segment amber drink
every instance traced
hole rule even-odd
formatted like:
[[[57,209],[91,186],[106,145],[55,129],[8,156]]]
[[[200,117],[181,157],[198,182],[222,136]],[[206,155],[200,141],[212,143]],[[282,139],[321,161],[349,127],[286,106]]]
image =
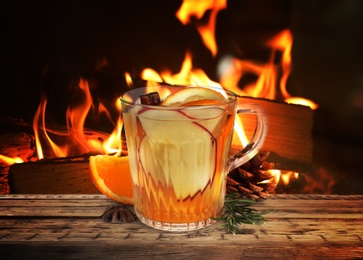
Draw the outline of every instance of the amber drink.
[[[152,88],[140,88],[129,91],[121,98],[124,124],[129,157],[130,169],[133,184],[134,206],[136,214],[143,223],[158,229],[174,231],[194,230],[208,226],[214,222],[211,218],[218,217],[222,213],[224,201],[226,176],[230,168],[230,151],[237,105],[237,96],[230,92],[223,90],[224,100],[215,104],[166,106],[162,105],[149,105],[141,104],[139,97],[147,92],[158,92],[162,100],[166,98],[163,94],[167,88],[167,94],[180,90],[181,87],[168,87],[159,86]]]

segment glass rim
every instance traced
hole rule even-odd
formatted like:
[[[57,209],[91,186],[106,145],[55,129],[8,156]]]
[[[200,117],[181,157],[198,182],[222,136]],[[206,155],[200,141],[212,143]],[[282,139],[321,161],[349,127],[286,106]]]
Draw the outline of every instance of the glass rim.
[[[123,92],[120,98],[121,102],[122,102],[130,106],[141,107],[149,107],[161,109],[199,109],[215,107],[224,106],[232,103],[238,101],[238,95],[232,91],[220,87],[201,85],[196,86],[190,85],[165,85],[159,84],[161,85],[144,86],[140,87],[136,87]],[[172,88],[176,89],[181,88],[189,88],[191,87],[199,87],[208,88],[218,91],[216,92],[224,91],[229,98],[219,104],[204,105],[192,106],[170,106],[150,105],[146,104],[136,103],[137,97],[132,97],[135,100],[133,101],[128,100],[124,97],[128,94],[133,92],[137,93],[139,90],[144,89],[167,88],[165,89]],[[145,91],[144,94],[148,94]]]

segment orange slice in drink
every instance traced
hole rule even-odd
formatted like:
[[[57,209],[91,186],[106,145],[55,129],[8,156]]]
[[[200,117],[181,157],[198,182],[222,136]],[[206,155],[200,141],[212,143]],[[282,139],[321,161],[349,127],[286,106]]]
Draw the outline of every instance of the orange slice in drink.
[[[98,155],[94,156],[90,156],[89,163],[91,175],[91,179],[100,192],[110,198],[118,202],[125,204],[133,205],[133,200],[132,185],[128,161],[128,157],[117,157],[106,155]]]
[[[218,105],[222,103],[222,102],[218,100],[208,99],[199,99],[201,100],[196,100],[188,102],[182,104],[181,106],[201,106]]]
[[[225,97],[220,93],[216,91],[209,88],[201,87],[188,87],[174,92],[167,97],[161,104],[163,106],[184,106],[211,105],[220,104],[226,101]]]

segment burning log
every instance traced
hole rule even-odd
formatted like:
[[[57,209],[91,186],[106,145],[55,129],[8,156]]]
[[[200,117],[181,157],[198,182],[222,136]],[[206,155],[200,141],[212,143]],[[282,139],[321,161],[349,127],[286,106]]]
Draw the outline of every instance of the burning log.
[[[290,104],[263,99],[246,97],[240,97],[239,100],[240,104],[247,103],[252,103],[261,107],[264,111],[268,120],[268,131],[262,150],[271,152],[271,157],[275,154],[273,162],[285,164],[287,160],[292,171],[298,169],[308,172],[312,170],[313,154],[313,140],[312,136],[313,120],[313,110],[306,106]],[[249,126],[254,126],[254,117],[246,117],[244,120],[244,129],[247,135],[252,137],[254,128]]]
[[[17,158],[17,160],[22,162],[27,161],[32,159],[35,153],[34,141],[34,137],[32,135],[25,133],[13,133],[7,134],[0,135],[0,154],[3,158],[0,158],[0,194],[9,194],[8,178],[9,166],[12,162],[6,162],[6,157],[10,160],[15,160],[12,158]]]
[[[89,168],[88,155],[85,156],[40,160],[35,162],[30,162],[12,165],[9,171],[9,179],[10,193],[37,194],[98,194],[100,193],[91,180]]]
[[[0,154],[5,156],[12,157],[18,157],[22,159],[23,161],[27,161],[32,157],[34,156],[35,150],[34,142],[34,138],[32,135],[22,132],[18,133],[16,133],[6,134],[0,135]]]
[[[51,194],[58,193],[63,194],[68,193],[72,194],[83,193],[99,193],[90,179],[88,160],[90,154],[70,156],[66,158],[55,158],[50,146],[43,146],[43,152],[48,156],[53,156],[52,158],[47,157],[47,159],[38,160],[36,153],[35,142],[34,136],[25,132],[31,131],[31,126],[23,124],[18,127],[24,130],[24,132],[0,135],[0,156],[4,156],[13,160],[8,163],[3,163],[0,157],[0,194],[16,193],[43,194],[47,193]],[[106,138],[106,134],[97,131],[87,130],[87,135],[91,138],[95,139]],[[57,126],[53,132],[62,132],[64,128]],[[14,159],[18,157],[22,163],[14,163]],[[17,122],[11,122],[9,129],[13,124],[18,126]],[[41,139],[45,139],[42,132],[40,134]]]

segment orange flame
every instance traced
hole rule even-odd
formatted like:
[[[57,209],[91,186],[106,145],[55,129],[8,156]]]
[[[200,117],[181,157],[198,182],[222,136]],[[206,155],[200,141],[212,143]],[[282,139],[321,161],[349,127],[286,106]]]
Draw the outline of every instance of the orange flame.
[[[93,104],[92,98],[87,81],[82,78],[79,83],[79,89],[82,91],[84,102],[74,107],[68,107],[66,113],[67,131],[54,131],[46,128],[46,118],[45,114],[47,101],[46,99],[42,99],[34,118],[33,123],[33,127],[38,157],[39,159],[43,159],[44,157],[41,141],[41,133],[56,157],[64,157],[77,154],[84,154],[89,152],[108,153],[113,153],[117,155],[121,153],[121,138],[122,120],[120,116],[117,122],[115,129],[108,139],[103,142],[97,138],[87,135],[84,128],[86,119]],[[99,104],[98,113],[104,114],[111,119],[111,116],[105,107],[102,103]],[[62,140],[63,145],[59,145],[51,138],[50,134],[56,134],[58,138],[61,137],[66,140]],[[121,111],[121,106],[117,105],[119,100],[118,99],[115,106]],[[39,127],[39,121],[41,122]]]
[[[22,158],[18,157],[13,157],[13,158],[5,156],[0,154],[0,162],[4,163],[6,165],[11,165],[16,163],[20,163],[24,162]]]
[[[291,53],[293,41],[293,37],[290,30],[284,30],[277,35],[270,41],[266,44],[274,50],[274,53],[277,49],[282,52],[282,66],[283,74],[280,80],[280,90],[287,103],[298,104],[308,106],[314,110],[318,108],[318,105],[312,101],[301,97],[292,97],[288,92],[286,87],[286,83],[291,71]]]
[[[109,137],[103,144],[103,149],[104,153],[110,154],[114,154],[115,156],[119,156],[122,152],[122,142],[121,135],[123,124],[122,118],[121,115],[121,104],[118,98],[117,98],[115,102],[115,107],[117,107],[119,114],[115,128]],[[104,110],[108,113],[106,109]],[[108,117],[111,118],[111,116]]]
[[[224,87],[237,93],[240,95],[272,99],[276,99],[277,95],[277,89],[276,85],[280,67],[282,70],[282,75],[279,82],[281,95],[283,96],[285,102],[290,103],[308,106],[312,109],[317,109],[318,105],[312,101],[304,98],[296,97],[291,97],[286,88],[286,83],[291,71],[291,52],[293,40],[292,33],[288,30],[284,30],[268,41],[266,45],[273,51],[267,64],[263,63],[258,63],[254,61],[247,61],[228,56],[222,59],[219,65],[220,82]],[[258,76],[258,78],[255,84],[250,84],[241,89],[239,88],[238,83],[244,74],[248,73],[251,73]],[[274,59],[277,51],[282,52],[282,58],[281,65],[274,65]]]
[[[205,46],[210,50],[213,56],[216,56],[217,52],[217,45],[215,39],[215,28],[217,15],[219,11],[227,7],[227,0],[205,0],[197,2],[191,1],[184,1],[179,9],[176,14],[177,18],[185,25],[191,22],[191,19],[193,16],[200,20],[201,20],[207,11],[210,10],[210,14],[209,16],[208,23],[199,25],[196,26],[198,31],[201,36]]]
[[[203,70],[199,69],[193,67],[191,53],[187,52],[180,71],[179,73],[173,75],[169,70],[165,70],[159,73],[149,68],[143,70],[141,74],[141,78],[147,81],[147,85],[154,85],[160,82],[164,82],[170,84],[172,84],[198,86],[204,85],[205,86],[217,87],[221,88],[221,85],[218,83],[209,79],[209,78]]]
[[[276,50],[280,51],[283,53],[282,58],[282,63],[283,75],[281,76],[280,83],[280,89],[282,93],[282,94],[285,98],[290,97],[289,93],[287,92],[286,85],[287,80],[289,75],[291,71],[291,51],[293,42],[293,38],[291,33],[289,30],[285,30],[281,32],[268,42],[267,41],[267,46],[271,48],[273,51],[273,57],[275,54]]]
[[[275,84],[277,76],[276,69],[273,64],[260,64],[255,62],[240,60],[236,58],[232,57],[224,57],[219,65],[220,69],[220,81],[223,86],[228,89],[240,95],[245,96],[258,97],[272,99],[276,98],[276,91]],[[245,73],[252,73],[258,76],[258,78],[255,84],[248,84],[242,91],[237,84]]]

